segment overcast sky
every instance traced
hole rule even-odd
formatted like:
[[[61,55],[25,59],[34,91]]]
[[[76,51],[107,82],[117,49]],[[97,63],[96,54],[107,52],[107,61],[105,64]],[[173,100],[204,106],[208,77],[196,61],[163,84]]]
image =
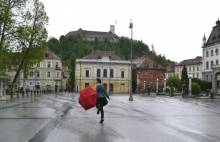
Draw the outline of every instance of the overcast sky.
[[[40,0],[44,3],[46,11],[49,17],[49,23],[48,27],[49,37],[54,37],[58,38],[62,35],[64,35],[70,31],[78,30],[80,28],[87,30],[98,31],[109,31],[109,27],[112,23],[116,25],[116,34],[120,36],[125,36],[130,37],[129,22],[131,17],[134,24],[134,38],[142,41],[150,46],[153,44],[155,49],[158,54],[163,54],[168,58],[175,61],[179,61],[190,58],[202,55],[202,39],[205,32],[207,39],[216,21],[220,15],[220,0]],[[116,19],[117,25],[115,22]]]

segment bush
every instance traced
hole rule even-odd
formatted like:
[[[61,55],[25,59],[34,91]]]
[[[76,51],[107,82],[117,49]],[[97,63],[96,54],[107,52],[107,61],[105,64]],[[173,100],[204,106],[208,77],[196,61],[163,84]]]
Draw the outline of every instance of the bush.
[[[194,82],[192,82],[192,94],[195,95],[199,95],[201,92],[201,88],[198,83]]]
[[[196,82],[200,87],[202,92],[203,91],[210,90],[212,87],[212,83],[210,82],[205,81],[198,79],[192,79],[193,82]]]

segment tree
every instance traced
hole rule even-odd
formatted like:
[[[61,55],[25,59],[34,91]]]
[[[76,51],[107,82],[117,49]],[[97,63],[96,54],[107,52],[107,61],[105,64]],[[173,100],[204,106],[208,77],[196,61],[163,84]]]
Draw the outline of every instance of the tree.
[[[21,57],[19,61],[18,68],[14,77],[13,80],[12,84],[10,88],[11,92],[11,96],[13,96],[13,92],[12,91],[13,87],[16,82],[19,75],[21,71],[25,65],[28,66],[29,64],[33,64],[43,59],[44,55],[44,50],[46,46],[47,32],[46,28],[45,27],[48,22],[48,18],[44,9],[44,7],[42,3],[38,0],[29,0],[25,8],[23,11],[22,19],[16,33],[16,39],[17,47],[20,51]],[[35,57],[31,56],[33,55],[37,55]]]
[[[188,93],[189,79],[188,77],[187,70],[185,66],[184,64],[181,77],[181,83],[183,91],[183,95],[189,94]]]
[[[8,62],[11,58],[10,59],[10,54],[12,51],[16,51],[15,46],[16,46],[15,37],[16,39],[15,34],[17,30],[17,28],[20,23],[19,17],[21,17],[22,13],[22,9],[24,8],[26,1],[27,0],[1,0],[0,3],[0,56],[0,72],[4,72],[7,67],[8,63]]]
[[[168,78],[167,81],[167,86],[177,88],[175,89],[180,90],[181,86],[181,82],[179,78],[176,76],[172,76]]]

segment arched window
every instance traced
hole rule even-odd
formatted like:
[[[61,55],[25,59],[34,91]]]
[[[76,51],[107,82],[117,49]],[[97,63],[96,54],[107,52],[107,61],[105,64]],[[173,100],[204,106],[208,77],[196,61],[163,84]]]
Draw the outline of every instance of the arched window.
[[[207,60],[206,65],[206,69],[209,69],[209,62]]]

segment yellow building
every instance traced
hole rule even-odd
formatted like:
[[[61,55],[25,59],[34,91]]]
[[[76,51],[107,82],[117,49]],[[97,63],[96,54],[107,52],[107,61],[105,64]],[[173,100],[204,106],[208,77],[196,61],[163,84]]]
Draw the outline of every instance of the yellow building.
[[[121,60],[119,57],[111,52],[104,52],[98,51],[92,53],[88,55],[82,59],[77,59],[76,61],[75,74],[75,86],[76,92],[78,92],[86,86],[89,85],[95,89],[96,87],[96,79],[99,78],[102,80],[102,83],[109,94],[110,93],[116,94],[123,93],[129,93],[131,73],[130,70],[130,61]]]

